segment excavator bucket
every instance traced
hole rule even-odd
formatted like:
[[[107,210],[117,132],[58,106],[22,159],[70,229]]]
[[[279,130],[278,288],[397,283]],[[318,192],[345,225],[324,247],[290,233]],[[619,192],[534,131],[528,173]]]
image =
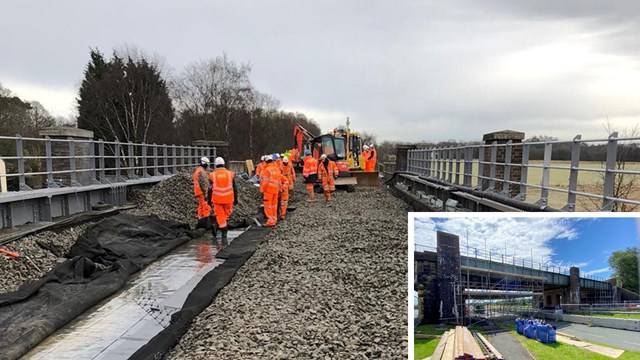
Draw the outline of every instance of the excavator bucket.
[[[379,186],[379,172],[375,171],[374,172],[356,171],[350,171],[351,179],[355,178],[357,182],[357,185],[362,186]]]

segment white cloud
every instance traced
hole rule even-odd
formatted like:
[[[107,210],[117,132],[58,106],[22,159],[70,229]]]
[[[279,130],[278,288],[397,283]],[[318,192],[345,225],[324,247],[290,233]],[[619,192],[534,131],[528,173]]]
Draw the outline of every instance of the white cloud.
[[[506,247],[506,256],[520,258],[530,261],[533,255],[533,262],[566,266],[585,266],[589,263],[577,264],[559,264],[551,261],[554,254],[551,245],[552,241],[562,239],[571,240],[578,237],[579,233],[574,226],[576,219],[548,218],[482,218],[478,217],[464,218],[460,217],[448,218],[435,218],[416,217],[414,233],[415,243],[419,245],[416,249],[421,250],[420,245],[431,247],[436,246],[436,230],[448,232],[459,236],[461,249],[466,249],[468,240],[468,247],[484,251],[486,242],[487,251],[500,255],[505,253]]]
[[[592,275],[604,273],[610,272],[614,271],[609,267],[604,267],[606,268],[603,268],[587,271],[584,272],[584,275]]]
[[[72,89],[61,87],[49,86],[41,84],[24,82],[24,81],[12,79],[2,79],[2,86],[9,89],[15,95],[26,101],[38,101],[54,116],[67,117],[75,112],[76,106],[76,92]]]

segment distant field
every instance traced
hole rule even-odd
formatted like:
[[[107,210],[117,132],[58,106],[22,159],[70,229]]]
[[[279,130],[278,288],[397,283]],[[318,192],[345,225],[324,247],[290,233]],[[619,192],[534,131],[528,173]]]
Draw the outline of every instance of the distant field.
[[[577,190],[581,192],[596,194],[601,195],[603,192],[603,174],[597,172],[580,170],[578,176],[578,185]],[[570,170],[550,169],[549,187],[564,189],[568,189]],[[598,211],[603,201],[601,200],[578,195],[577,201],[576,211]],[[565,206],[567,199],[567,192],[549,191],[549,206],[560,209]],[[527,185],[541,185],[543,168],[538,168],[528,167]],[[530,203],[534,203],[541,198],[541,189],[530,186],[527,187],[526,201]],[[605,163],[592,161],[581,161],[580,168],[603,169]],[[626,170],[640,171],[640,163],[636,162],[631,162],[626,164]],[[478,164],[477,159],[473,165],[473,186],[477,185]],[[569,167],[571,161],[552,161],[552,166]],[[640,185],[631,194],[630,199],[636,200],[640,200]],[[528,164],[542,166],[543,160],[533,160]],[[629,177],[636,177],[639,175],[625,175]]]

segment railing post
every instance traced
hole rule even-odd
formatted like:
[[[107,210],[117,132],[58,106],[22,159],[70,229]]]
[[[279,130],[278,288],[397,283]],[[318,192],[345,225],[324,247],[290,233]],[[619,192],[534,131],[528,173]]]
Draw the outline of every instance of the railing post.
[[[527,193],[528,166],[530,145],[526,141],[523,145],[522,156],[521,178],[520,185],[520,192],[518,196],[520,201],[526,201]]]
[[[177,149],[175,144],[172,144],[172,160],[173,174],[177,174],[178,170],[177,169]]]
[[[18,159],[17,160],[18,165],[19,183],[19,191],[28,190],[32,189],[26,185],[25,171],[24,156],[23,142],[22,137],[18,134],[16,137],[16,151]]]
[[[94,184],[98,182],[97,177],[96,161],[95,150],[95,146],[96,142],[91,137],[90,144],[89,153],[91,165],[91,171],[92,169],[91,176],[91,183],[95,183]]]
[[[618,139],[617,141],[618,133],[614,132],[609,136],[607,146],[606,165],[604,181],[604,186],[603,211],[610,211],[614,210],[614,195],[615,173],[612,172],[616,166],[617,155]]]
[[[455,165],[456,163],[455,170],[455,184],[458,185],[460,184],[460,175],[461,161],[461,157],[462,149],[460,148],[456,148],[455,151]]]
[[[142,142],[141,147],[141,152],[142,172],[142,177],[145,178],[149,177],[147,163],[147,144]]]
[[[184,146],[180,146],[181,151],[180,164],[180,169],[181,171],[185,169],[185,148]]]
[[[546,142],[545,144],[544,151],[543,170],[542,175],[541,194],[540,198],[536,203],[537,205],[542,206],[548,206],[549,186],[550,175],[550,171],[552,152],[552,143]]]
[[[437,149],[435,149],[434,152],[436,155],[436,169],[435,178],[437,179],[441,179],[442,170],[441,169],[441,159],[442,155],[441,150]]]
[[[448,150],[444,150],[447,152],[448,162],[448,166],[447,181],[448,183],[452,183],[453,179],[453,151],[450,147]]]
[[[505,150],[504,167],[503,182],[501,194],[507,197],[511,197],[511,169],[512,153],[513,141],[508,139]]]
[[[69,152],[69,159],[70,181],[70,186],[79,186],[78,181],[77,183],[76,168],[75,145],[75,141],[73,137],[68,137],[67,140],[68,140]]]
[[[153,143],[153,152],[154,164],[154,168],[153,175],[156,176],[160,176],[158,160],[158,147],[156,143]]]
[[[569,178],[568,194],[567,199],[567,203],[562,210],[572,212],[576,210],[576,195],[578,176],[578,171],[580,159],[581,141],[581,135],[576,135],[573,140],[572,145],[571,166]]]
[[[494,141],[491,145],[489,173],[489,184],[488,189],[490,192],[494,192],[495,190],[496,165],[497,159],[497,141]]]
[[[479,148],[479,152],[478,177],[476,190],[483,190],[485,181],[484,176],[485,176],[484,171],[485,165],[484,167],[485,146],[480,146]]]
[[[52,151],[51,139],[49,136],[45,136],[45,156],[46,160],[47,182],[47,188],[56,188],[58,187],[55,183],[53,176],[53,172]]]
[[[105,164],[105,162],[104,141],[100,138],[98,141],[98,148],[99,168],[98,172],[99,176],[99,181],[102,183],[106,181]]]
[[[134,146],[132,141],[129,141],[128,146],[128,168],[129,168],[127,172],[130,178],[132,179],[137,177],[137,174],[135,173],[136,169],[135,162],[135,153]]]
[[[473,148],[470,146],[465,146],[464,161],[464,173],[463,184],[464,186],[471,187],[472,183],[472,178],[473,156]]]
[[[163,144],[163,161],[164,175],[170,175],[168,168],[168,149],[166,144]]]
[[[120,182],[121,180],[121,167],[120,160],[121,162],[120,156],[121,146],[120,142],[116,140],[114,148],[115,150],[115,182]]]

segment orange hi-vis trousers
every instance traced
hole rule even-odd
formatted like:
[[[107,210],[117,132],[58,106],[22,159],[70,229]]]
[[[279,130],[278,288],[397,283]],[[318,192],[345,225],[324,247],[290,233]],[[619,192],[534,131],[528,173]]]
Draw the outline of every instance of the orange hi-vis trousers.
[[[284,219],[286,214],[288,205],[289,193],[288,188],[287,190],[282,192],[280,196],[280,219]]]
[[[278,194],[270,194],[265,192],[263,197],[264,201],[264,212],[267,217],[267,221],[266,225],[271,227],[277,225],[277,214]]]
[[[202,218],[209,217],[211,212],[211,208],[209,204],[206,202],[205,197],[204,195],[198,195],[197,197],[198,201],[198,205],[197,216],[198,219]]]
[[[231,214],[233,208],[233,204],[220,204],[214,203],[214,215],[215,213],[217,223],[219,228],[226,228],[227,226],[227,220]]]
[[[309,199],[314,199],[315,197],[314,188],[314,184],[310,183],[307,183],[306,185],[306,189],[308,193],[309,197]]]

